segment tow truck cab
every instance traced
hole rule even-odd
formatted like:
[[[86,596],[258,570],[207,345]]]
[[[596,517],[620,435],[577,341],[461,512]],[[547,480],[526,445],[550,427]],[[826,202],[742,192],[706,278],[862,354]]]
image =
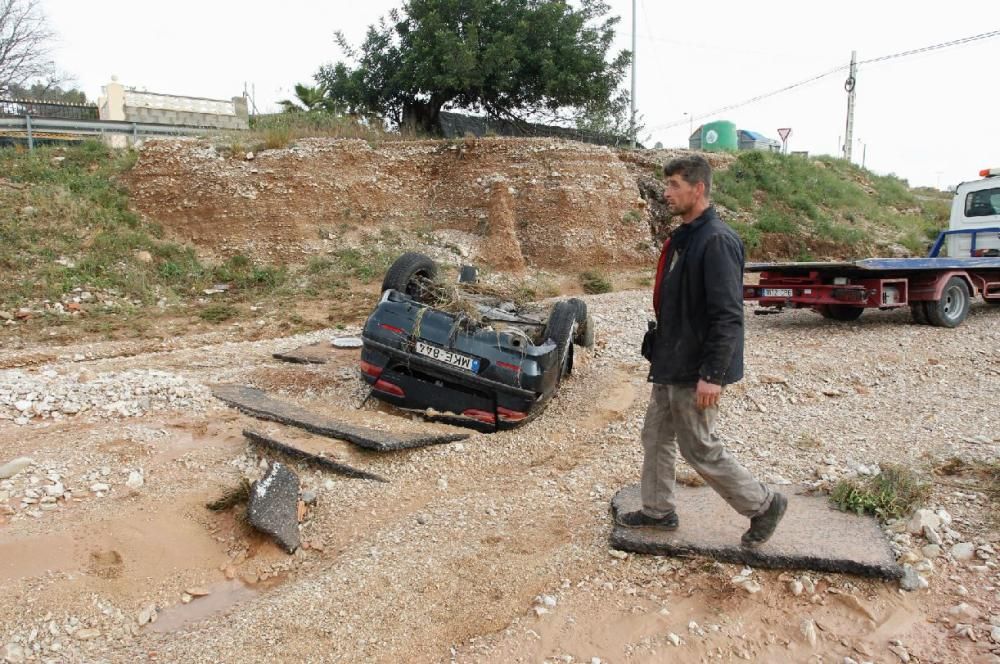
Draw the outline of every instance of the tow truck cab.
[[[980,175],[983,179],[959,184],[956,188],[951,211],[949,230],[971,230],[979,228],[1000,227],[1000,168],[980,170]],[[948,257],[991,256],[1000,252],[1000,232],[978,234],[964,233],[950,235],[947,240],[947,253]],[[975,251],[972,245],[975,236]]]

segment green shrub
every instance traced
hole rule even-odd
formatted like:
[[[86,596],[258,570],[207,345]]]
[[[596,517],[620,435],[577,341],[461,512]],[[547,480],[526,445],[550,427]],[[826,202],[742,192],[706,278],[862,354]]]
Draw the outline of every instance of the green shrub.
[[[872,477],[845,479],[838,482],[831,493],[831,500],[841,511],[850,511],[859,514],[872,514],[883,520],[906,517],[930,498],[931,485],[920,481],[912,470],[898,464],[881,464],[881,474]]]
[[[595,270],[588,270],[580,274],[580,282],[585,293],[592,294],[601,294],[613,291],[613,285],[607,276],[602,272]]]

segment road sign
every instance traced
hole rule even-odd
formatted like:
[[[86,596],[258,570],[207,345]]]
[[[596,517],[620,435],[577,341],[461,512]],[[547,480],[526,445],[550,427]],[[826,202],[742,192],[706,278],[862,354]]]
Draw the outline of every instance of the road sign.
[[[788,136],[791,134],[792,130],[791,128],[778,128],[777,131],[780,137],[783,142],[787,140]]]

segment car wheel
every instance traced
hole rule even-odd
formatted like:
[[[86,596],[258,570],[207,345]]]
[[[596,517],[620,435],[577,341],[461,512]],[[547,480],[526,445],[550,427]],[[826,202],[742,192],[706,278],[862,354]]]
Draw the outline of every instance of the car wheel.
[[[577,330],[572,343],[588,348],[593,347],[595,338],[593,326],[594,326],[593,320],[588,311],[587,304],[583,301],[577,298],[571,298],[565,301],[575,307],[576,313]]]
[[[382,286],[382,292],[391,289],[407,294],[415,300],[427,304],[433,303],[434,297],[434,281],[437,275],[437,267],[435,262],[428,256],[415,252],[407,252],[395,260],[386,273]]]
[[[572,301],[559,301],[553,308],[548,318],[544,332],[545,338],[551,340],[556,343],[560,370],[559,379],[572,373],[572,346],[579,327],[577,322],[578,308]]]
[[[971,300],[968,286],[961,277],[951,277],[946,283],[938,301],[927,302],[926,311],[928,320],[933,326],[952,328],[956,327],[964,321],[968,314]]]
[[[863,314],[864,307],[840,304],[828,304],[826,305],[819,305],[816,309],[824,318],[841,321],[855,321]]]

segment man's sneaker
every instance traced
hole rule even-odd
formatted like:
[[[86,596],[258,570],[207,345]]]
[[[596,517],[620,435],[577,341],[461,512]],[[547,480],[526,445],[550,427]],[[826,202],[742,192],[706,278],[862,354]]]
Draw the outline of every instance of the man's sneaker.
[[[751,526],[743,535],[741,540],[743,547],[754,548],[762,544],[770,539],[783,516],[787,507],[787,499],[780,493],[775,492],[767,510],[758,516],[751,518]]]
[[[651,528],[670,531],[675,530],[679,527],[679,520],[676,512],[672,512],[661,518],[650,517],[640,510],[630,512],[618,513],[616,517],[616,523],[622,526],[632,528],[648,527]]]

